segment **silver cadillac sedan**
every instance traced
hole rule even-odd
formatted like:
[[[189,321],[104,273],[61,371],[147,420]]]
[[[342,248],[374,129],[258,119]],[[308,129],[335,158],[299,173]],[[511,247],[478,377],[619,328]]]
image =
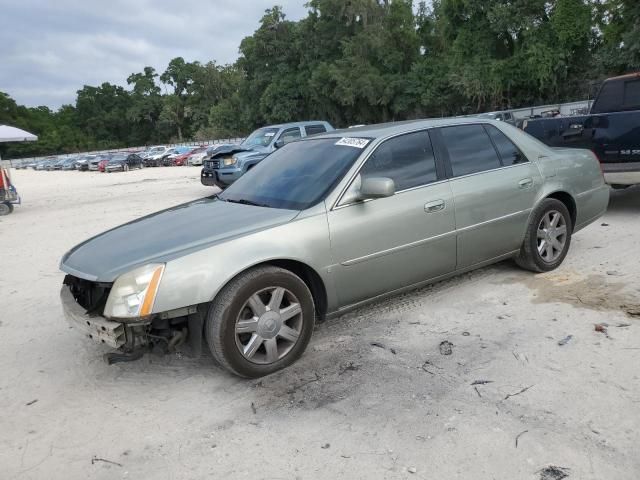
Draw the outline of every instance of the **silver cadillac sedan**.
[[[205,342],[218,364],[242,377],[260,377],[288,366],[302,355],[310,340],[315,322],[381,298],[509,258],[528,271],[543,272],[558,268],[567,254],[572,235],[604,214],[610,197],[597,158],[591,151],[552,149],[505,122],[470,118],[415,121],[362,127],[315,136],[285,145],[219,195],[170,208],[107,231],[77,246],[63,256],[60,267],[66,274],[61,294],[64,315],[77,329],[95,341],[117,349],[111,360],[131,360],[150,348],[171,351],[180,348],[199,356]]]

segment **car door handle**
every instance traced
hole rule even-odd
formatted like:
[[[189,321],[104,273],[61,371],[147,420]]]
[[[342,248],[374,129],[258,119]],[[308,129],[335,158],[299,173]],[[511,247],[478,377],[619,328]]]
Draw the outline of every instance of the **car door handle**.
[[[519,188],[523,189],[528,188],[530,188],[533,184],[533,179],[529,178],[525,178],[525,179],[520,180],[518,184]]]
[[[445,207],[445,201],[443,200],[437,200],[425,204],[424,207],[425,212],[430,213],[432,213],[443,210]]]

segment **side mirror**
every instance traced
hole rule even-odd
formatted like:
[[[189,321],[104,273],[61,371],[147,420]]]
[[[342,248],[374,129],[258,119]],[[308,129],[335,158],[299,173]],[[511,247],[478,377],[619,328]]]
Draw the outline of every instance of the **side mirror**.
[[[360,189],[359,196],[360,200],[389,197],[395,195],[395,184],[392,179],[385,177],[372,177],[368,178],[363,178]]]
[[[274,143],[274,147],[277,149],[282,148],[285,144],[284,139],[279,139]]]

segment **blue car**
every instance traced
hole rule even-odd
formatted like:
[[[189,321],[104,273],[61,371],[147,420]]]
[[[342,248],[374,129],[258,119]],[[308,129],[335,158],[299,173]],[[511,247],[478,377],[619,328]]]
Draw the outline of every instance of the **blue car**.
[[[210,157],[204,161],[201,173],[201,184],[209,186],[216,186],[223,189],[230,185],[252,168],[272,152],[292,141],[302,138],[335,130],[327,121],[306,121],[300,122],[266,126],[255,131],[250,135],[239,145],[223,145],[216,149]]]

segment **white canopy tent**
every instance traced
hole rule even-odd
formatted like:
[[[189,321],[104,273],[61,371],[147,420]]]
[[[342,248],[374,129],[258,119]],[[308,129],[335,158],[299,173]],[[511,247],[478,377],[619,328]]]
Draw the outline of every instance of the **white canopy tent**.
[[[0,215],[6,215],[13,211],[13,203],[20,203],[20,198],[11,183],[11,179],[8,168],[4,168],[0,156],[0,199],[3,203],[0,206]],[[24,130],[14,127],[6,125],[0,125],[0,142],[14,142],[37,141],[38,137]]]
[[[14,127],[6,125],[0,125],[0,142],[16,142],[33,141],[37,141],[38,137],[24,130]]]

